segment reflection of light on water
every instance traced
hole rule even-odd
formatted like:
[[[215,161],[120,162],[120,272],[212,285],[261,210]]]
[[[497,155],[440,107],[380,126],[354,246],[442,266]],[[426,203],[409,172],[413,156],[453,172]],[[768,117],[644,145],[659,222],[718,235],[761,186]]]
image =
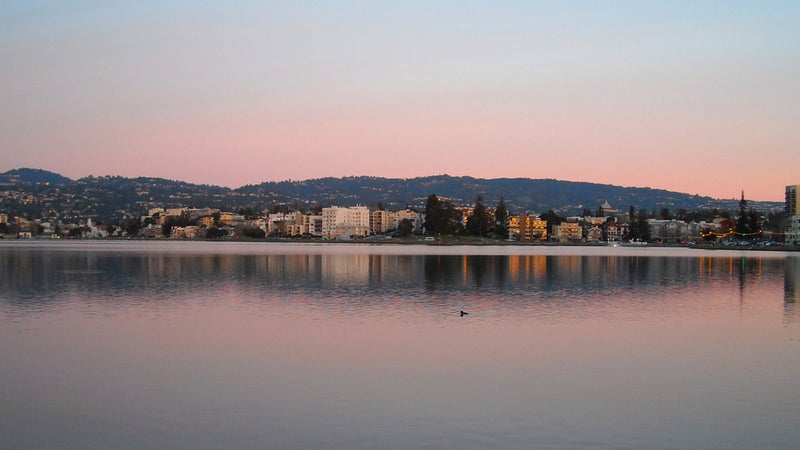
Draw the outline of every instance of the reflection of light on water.
[[[799,435],[791,420],[798,410],[798,399],[792,395],[800,365],[800,355],[780,324],[781,305],[788,324],[795,321],[800,259],[701,255],[686,250],[682,256],[579,254],[580,249],[541,249],[565,254],[482,254],[493,249],[446,249],[459,255],[346,253],[353,246],[332,246],[331,252],[298,253],[302,247],[284,247],[290,254],[261,253],[257,244],[250,251],[193,253],[61,253],[0,252],[0,354],[13,364],[0,364],[0,433],[9,448],[47,447],[49,441],[77,448],[158,447],[163,441],[193,447],[249,448],[263,446],[311,448],[371,446],[501,448],[598,446],[639,448],[655,442],[681,448],[791,448]],[[105,271],[91,276],[64,275],[98,269]],[[740,310],[734,302],[738,293],[746,301]],[[779,302],[784,279],[786,302]]]
[[[790,257],[785,260],[784,283],[784,324],[792,324],[796,323],[797,317],[796,303],[800,292],[800,258],[794,257]]]

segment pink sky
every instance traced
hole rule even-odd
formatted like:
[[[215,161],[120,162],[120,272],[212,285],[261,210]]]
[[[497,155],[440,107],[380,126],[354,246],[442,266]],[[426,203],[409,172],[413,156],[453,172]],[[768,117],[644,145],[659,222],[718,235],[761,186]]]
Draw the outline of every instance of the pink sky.
[[[431,7],[422,2],[379,7],[340,1],[311,9],[298,4],[238,7],[212,2],[195,4],[190,13],[180,1],[151,4],[88,2],[79,7],[21,2],[0,13],[0,57],[8,63],[0,73],[0,171],[21,167],[43,168],[74,178],[91,175],[153,176],[234,187],[266,181],[362,175],[406,178],[447,173],[485,178],[515,177],[546,178],[659,188],[720,198],[738,198],[742,190],[753,200],[782,200],[785,184],[800,184],[800,90],[795,87],[800,75],[800,4],[732,2],[715,6],[680,2],[663,7],[622,2],[611,5],[572,3],[518,5],[503,2]]]

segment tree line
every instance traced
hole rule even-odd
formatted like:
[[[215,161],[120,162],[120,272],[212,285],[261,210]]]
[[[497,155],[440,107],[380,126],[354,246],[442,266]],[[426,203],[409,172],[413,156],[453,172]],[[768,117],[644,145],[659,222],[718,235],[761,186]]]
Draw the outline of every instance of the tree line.
[[[628,214],[628,232],[627,239],[646,241],[651,239],[650,219],[675,220],[686,222],[712,222],[716,219],[722,219],[722,229],[736,233],[740,237],[757,237],[763,230],[779,232],[786,214],[780,212],[770,212],[766,216],[747,207],[747,203],[743,193],[736,216],[727,210],[709,209],[691,211],[681,208],[674,213],[664,206],[660,211],[640,209],[630,206]],[[427,197],[424,224],[425,234],[434,236],[463,235],[503,238],[508,238],[508,221],[511,214],[507,209],[504,198],[500,197],[493,214],[487,208],[481,195],[478,195],[474,206],[464,222],[463,213],[449,200],[432,193]],[[548,235],[552,232],[552,228],[568,220],[551,209],[539,215],[540,219],[548,222]],[[604,217],[602,208],[597,210],[597,216],[587,207],[582,216]],[[616,218],[610,215],[602,227],[615,223]]]

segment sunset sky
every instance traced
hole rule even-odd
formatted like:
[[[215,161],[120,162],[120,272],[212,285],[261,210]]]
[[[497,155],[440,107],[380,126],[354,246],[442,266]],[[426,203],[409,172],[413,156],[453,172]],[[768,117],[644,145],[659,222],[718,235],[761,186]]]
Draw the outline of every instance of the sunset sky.
[[[74,178],[90,175],[151,176],[234,187],[266,181],[362,175],[405,178],[441,174],[489,178],[512,177],[545,178],[659,188],[723,198],[738,198],[742,190],[753,200],[782,200],[785,184],[800,184],[800,1],[424,1],[380,2],[363,1],[279,2],[50,0],[46,1],[4,1],[0,10],[0,172],[19,167],[43,168]]]

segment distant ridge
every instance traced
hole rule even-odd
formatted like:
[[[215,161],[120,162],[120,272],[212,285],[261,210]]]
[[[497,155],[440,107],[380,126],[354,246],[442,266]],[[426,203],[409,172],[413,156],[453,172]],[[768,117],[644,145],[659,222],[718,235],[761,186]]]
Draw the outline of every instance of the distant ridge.
[[[29,217],[77,220],[90,217],[105,221],[139,216],[149,208],[166,207],[212,207],[232,211],[248,207],[255,211],[265,211],[277,205],[306,209],[315,206],[352,206],[358,204],[376,207],[379,203],[388,209],[416,208],[423,209],[428,195],[437,194],[460,206],[473,205],[478,195],[482,196],[486,205],[494,206],[502,196],[512,213],[527,212],[540,213],[552,209],[563,215],[576,215],[587,209],[595,213],[604,202],[625,213],[631,205],[637,209],[658,210],[662,208],[694,210],[708,208],[735,210],[738,202],[734,199],[724,200],[657,189],[543,179],[513,178],[483,179],[465,176],[439,175],[404,179],[361,176],[338,178],[333,177],[294,181],[269,182],[232,189],[225,187],[195,184],[161,178],[105,176],[91,176],[74,180],[46,170],[25,168],[10,170],[0,175],[0,186],[10,194],[0,197],[0,213]],[[764,211],[783,208],[780,202],[750,202],[749,206]]]
[[[41,169],[20,168],[7,171],[0,175],[0,184],[46,184],[61,185],[71,183],[72,180],[59,174]]]
[[[652,209],[665,207],[672,209],[724,208],[736,204],[731,200],[717,200],[709,197],[641,187],[626,187],[594,183],[563,181],[551,179],[510,178],[484,179],[462,176],[438,175],[405,179],[371,177],[365,176],[337,178],[332,177],[298,181],[267,182],[238,188],[237,192],[259,196],[272,196],[278,201],[289,202],[308,201],[325,206],[334,204],[343,205],[358,203],[369,205],[381,203],[390,208],[422,205],[429,194],[433,193],[449,199],[458,205],[472,205],[479,194],[486,202],[494,205],[502,196],[511,210],[541,212],[551,209],[565,213],[577,214],[586,208],[596,211],[598,207],[607,201],[615,208],[626,211],[632,205],[638,208]]]

